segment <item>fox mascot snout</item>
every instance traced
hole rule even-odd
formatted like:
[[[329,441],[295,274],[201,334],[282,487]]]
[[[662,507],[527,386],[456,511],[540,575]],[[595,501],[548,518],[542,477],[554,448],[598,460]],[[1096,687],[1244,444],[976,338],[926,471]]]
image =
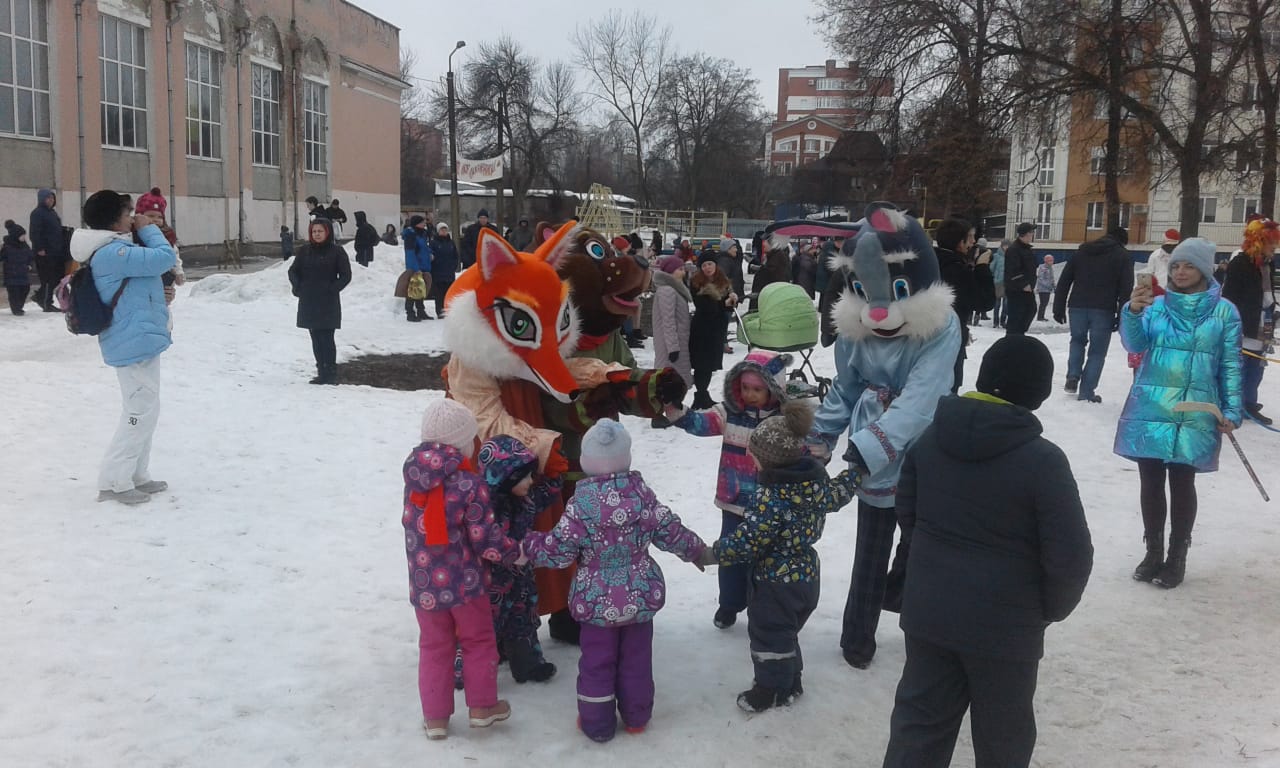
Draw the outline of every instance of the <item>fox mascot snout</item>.
[[[531,254],[520,253],[495,232],[482,228],[476,248],[476,264],[463,271],[444,297],[447,313],[446,340],[453,355],[465,365],[486,371],[497,378],[518,378],[531,382],[562,403],[571,402],[579,387],[564,361],[577,347],[579,332],[578,314],[570,298],[570,285],[557,274],[556,267],[573,244],[577,223],[565,224]]]

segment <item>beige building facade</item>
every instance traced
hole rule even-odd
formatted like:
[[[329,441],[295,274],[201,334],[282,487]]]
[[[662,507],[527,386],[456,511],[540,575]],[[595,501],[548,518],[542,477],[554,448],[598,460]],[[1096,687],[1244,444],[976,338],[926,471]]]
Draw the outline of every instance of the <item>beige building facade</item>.
[[[24,222],[40,187],[55,188],[64,225],[78,226],[82,197],[104,187],[137,195],[158,186],[169,200],[169,218],[184,245],[278,240],[281,226],[306,228],[306,198],[338,199],[354,225],[353,211],[366,210],[372,224],[399,223],[399,97],[404,84],[398,77],[399,29],[343,0],[3,0],[0,4],[0,213]]]

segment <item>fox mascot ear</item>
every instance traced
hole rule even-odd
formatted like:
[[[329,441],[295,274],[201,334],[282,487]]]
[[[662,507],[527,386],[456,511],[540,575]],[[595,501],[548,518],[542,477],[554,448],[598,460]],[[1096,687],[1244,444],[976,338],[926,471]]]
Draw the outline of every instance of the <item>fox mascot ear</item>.
[[[571,220],[553,232],[547,235],[544,241],[537,249],[534,254],[549,263],[553,268],[558,268],[560,262],[564,259],[575,244],[577,232],[580,226],[578,222]]]
[[[485,280],[491,279],[496,271],[502,267],[516,264],[518,260],[515,249],[498,234],[486,228],[481,228],[479,239],[476,249],[478,262]]]

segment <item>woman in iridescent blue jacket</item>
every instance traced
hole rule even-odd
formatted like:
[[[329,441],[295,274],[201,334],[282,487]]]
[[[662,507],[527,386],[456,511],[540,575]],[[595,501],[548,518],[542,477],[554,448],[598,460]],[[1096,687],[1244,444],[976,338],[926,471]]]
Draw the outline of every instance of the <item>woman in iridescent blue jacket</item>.
[[[1222,432],[1229,432],[1242,422],[1240,361],[1241,321],[1235,306],[1220,296],[1221,289],[1213,276],[1215,244],[1202,238],[1189,238],[1175,248],[1170,259],[1168,293],[1153,300],[1150,286],[1138,282],[1120,317],[1121,338],[1128,352],[1145,353],[1118,424],[1114,452],[1138,463],[1146,555],[1134,572],[1134,579],[1167,588],[1177,587],[1184,578],[1186,555],[1197,510],[1195,473],[1217,471]],[[1222,411],[1225,420],[1220,425],[1212,415],[1202,412],[1175,412],[1174,405],[1184,401],[1212,403]],[[1166,512],[1171,519],[1168,556],[1165,560],[1164,533]],[[1166,475],[1170,492],[1167,508],[1165,493]]]

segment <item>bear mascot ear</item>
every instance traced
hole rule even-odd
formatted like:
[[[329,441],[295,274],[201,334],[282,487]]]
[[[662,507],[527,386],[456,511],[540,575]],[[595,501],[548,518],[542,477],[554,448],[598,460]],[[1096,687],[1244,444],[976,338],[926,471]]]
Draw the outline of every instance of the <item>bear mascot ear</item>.
[[[558,269],[561,263],[575,245],[577,236],[581,230],[577,220],[571,220],[557,229],[552,230],[546,236],[541,244],[536,247],[534,254],[548,263],[554,268]],[[540,229],[543,223],[539,221]]]
[[[554,225],[547,221],[538,221],[535,226],[533,232],[532,246],[535,250],[554,235],[558,228]]]

